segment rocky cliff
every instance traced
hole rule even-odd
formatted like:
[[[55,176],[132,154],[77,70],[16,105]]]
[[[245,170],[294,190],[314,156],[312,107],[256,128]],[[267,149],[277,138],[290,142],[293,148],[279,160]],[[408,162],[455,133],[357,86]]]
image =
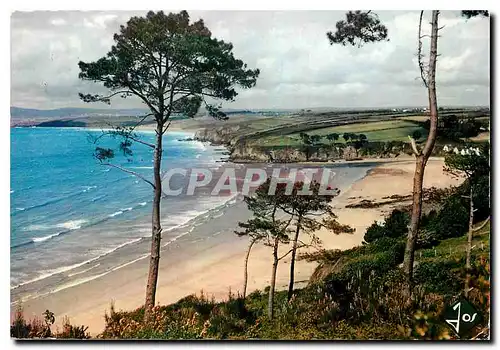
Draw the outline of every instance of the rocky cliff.
[[[230,160],[234,162],[264,162],[287,163],[312,161],[320,162],[340,160],[353,160],[363,158],[391,158],[396,157],[400,154],[409,152],[409,146],[405,143],[396,141],[384,142],[368,142],[362,147],[357,149],[351,145],[347,145],[343,143],[327,144],[315,146],[281,147],[261,147],[254,138],[251,143],[244,135],[244,131],[237,125],[203,129],[198,131],[195,135],[194,139],[204,142],[209,142],[214,145],[223,145],[227,147],[230,153]]]

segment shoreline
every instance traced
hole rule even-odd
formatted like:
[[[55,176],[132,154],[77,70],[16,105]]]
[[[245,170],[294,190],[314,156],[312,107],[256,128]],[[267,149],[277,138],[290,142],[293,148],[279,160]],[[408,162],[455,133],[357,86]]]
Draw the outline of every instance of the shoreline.
[[[243,259],[248,243],[245,238],[238,238],[231,232],[216,232],[212,236],[194,235],[195,240],[190,241],[189,259],[179,245],[188,235],[181,238],[162,252],[156,302],[162,304],[169,304],[193,293],[199,294],[203,290],[204,294],[213,296],[218,300],[227,298],[229,290],[236,294],[242,288]],[[41,297],[27,301],[22,305],[27,318],[40,315],[47,308],[56,314],[56,323],[59,327],[63,316],[68,315],[73,323],[88,325],[92,335],[102,331],[104,327],[104,315],[113,301],[117,310],[132,310],[140,306],[143,302],[148,263],[148,259],[142,259],[94,280]],[[361,244],[366,228],[389,212],[394,205],[389,205],[367,209],[348,209],[344,206],[364,199],[375,199],[394,194],[407,194],[411,189],[414,166],[414,160],[410,158],[387,162],[383,161],[345,189],[332,205],[340,223],[350,225],[356,229],[355,234],[335,236],[321,229],[316,233],[323,242],[323,249],[348,249]],[[256,246],[252,251],[249,262],[248,294],[257,289],[264,289],[269,282],[271,254],[268,247]],[[442,172],[443,159],[431,158],[426,172],[425,187],[445,187],[458,184],[460,180],[454,180]],[[318,264],[299,260],[296,265],[296,287],[299,288],[305,284]],[[278,289],[287,288],[289,259],[284,259],[278,268],[277,285]],[[238,210],[242,203],[233,205]]]

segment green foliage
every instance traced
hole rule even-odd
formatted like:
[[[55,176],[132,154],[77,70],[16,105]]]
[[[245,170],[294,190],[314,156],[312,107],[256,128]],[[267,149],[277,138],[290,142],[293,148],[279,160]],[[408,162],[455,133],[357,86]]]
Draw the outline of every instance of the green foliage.
[[[341,44],[345,46],[348,44],[353,46],[357,45],[359,47],[366,43],[371,43],[381,41],[388,41],[388,32],[386,27],[379,21],[377,14],[370,11],[361,11],[348,11],[346,14],[346,19],[336,22],[336,32],[332,33],[331,31],[327,33],[327,37],[331,45],[336,44]]]
[[[100,84],[109,90],[109,94],[78,94],[84,102],[102,102],[110,104],[112,99],[118,97],[124,98],[135,97],[147,106],[150,112],[141,118],[135,125],[126,128],[118,127],[113,130],[102,134],[123,137],[118,149],[126,156],[132,156],[132,140],[155,149],[157,145],[138,140],[133,132],[135,128],[149,118],[154,120],[157,133],[162,134],[166,132],[172,115],[194,116],[203,104],[210,115],[217,119],[227,119],[226,114],[221,111],[221,106],[207,103],[206,96],[212,100],[233,101],[237,95],[236,88],[252,88],[255,84],[260,72],[248,68],[244,62],[233,55],[233,44],[214,38],[202,19],[190,24],[190,16],[186,11],[166,14],[162,11],[155,12],[149,11],[145,17],[134,16],[113,36],[114,44],[106,55],[93,62],[78,62],[80,79]],[[94,155],[99,162],[108,161],[114,157],[114,150],[96,147]],[[95,145],[101,137],[97,137],[94,141]]]
[[[467,18],[468,19],[472,18],[473,17],[480,16],[485,17],[489,17],[489,11],[485,10],[462,10],[461,12],[462,16]]]
[[[333,133],[326,135],[327,140],[331,141],[329,142],[336,141],[339,139],[339,134],[337,133]]]
[[[45,318],[43,322],[37,317],[31,320],[27,321],[24,317],[21,307],[18,307],[15,314],[15,317],[11,325],[11,337],[19,339],[34,338],[46,338],[69,339],[89,339],[90,337],[87,331],[88,327],[82,325],[78,326],[71,325],[69,318],[65,317],[63,320],[63,328],[62,332],[53,333],[51,327],[55,322],[54,313],[47,310],[41,315]]]
[[[100,101],[109,103],[112,97],[118,95],[124,98],[134,95],[138,97],[149,107],[157,122],[165,122],[171,114],[176,113],[192,116],[196,113],[206,95],[216,99],[233,100],[237,94],[234,86],[238,85],[244,88],[253,88],[260,71],[248,69],[244,62],[234,57],[232,44],[213,38],[210,31],[201,19],[191,24],[189,14],[185,10],[177,14],[151,11],[144,17],[132,17],[114,36],[115,43],[107,55],[94,62],[87,63],[79,61],[80,79],[101,83],[113,93],[107,96],[87,94],[80,94],[81,99],[86,102]],[[220,109],[212,105],[208,105],[208,110],[214,117],[225,118],[219,113]]]
[[[425,262],[419,263],[415,269],[414,278],[415,283],[423,285],[427,292],[431,292],[445,295],[454,295],[460,292],[462,285],[460,280],[455,273],[452,272],[452,269],[456,269],[459,265],[456,261],[450,260],[452,261],[447,261]]]
[[[475,222],[486,219],[490,215],[491,211],[490,194],[490,178],[489,174],[484,176],[478,177],[473,185],[473,194],[474,208],[476,211],[474,214],[474,218]]]
[[[421,134],[420,130],[415,130],[412,134],[413,139],[418,140],[422,137],[422,132]]]
[[[380,225],[376,222],[369,227],[366,232],[364,237],[364,241],[368,243],[373,242],[380,238],[384,237],[388,237],[395,238],[404,236],[407,233],[410,216],[407,212],[396,209],[394,209],[389,216],[385,220],[384,224]]]
[[[297,291],[288,303],[286,291],[278,291],[275,296],[276,314],[274,320],[269,320],[266,315],[269,288],[249,294],[244,301],[229,295],[226,301],[217,302],[204,296],[188,296],[171,305],[154,308],[154,324],[148,328],[142,325],[142,309],[126,312],[112,310],[111,315],[106,315],[106,328],[100,338],[147,339],[277,339],[281,340],[342,339],[360,340],[365,339],[403,340],[416,339],[450,339],[449,329],[441,320],[444,306],[452,302],[452,294],[459,291],[463,282],[463,262],[455,260],[462,256],[466,241],[465,237],[446,239],[433,249],[424,250],[415,271],[415,287],[410,301],[404,291],[405,275],[398,267],[403,258],[404,241],[392,238],[384,237],[375,242],[344,251],[335,251],[321,256],[322,263],[338,264],[339,258],[344,260],[338,271],[319,281]],[[488,244],[485,250],[473,251],[472,285],[476,288],[470,294],[471,302],[487,316],[489,311],[489,279]],[[489,243],[486,226],[475,239],[475,244]],[[454,254],[448,255],[451,247]]]
[[[67,317],[66,316],[63,322],[63,328],[62,332],[59,333],[55,336],[59,339],[90,339],[90,335],[87,331],[88,327],[83,325],[77,326],[71,324],[69,318]]]
[[[439,213],[429,226],[441,239],[461,236],[467,232],[468,228],[469,215],[468,208],[468,204],[466,198],[461,198],[459,194],[454,194],[445,200],[443,207]]]
[[[114,151],[111,149],[107,149],[100,147],[96,147],[94,155],[95,158],[101,162],[106,161],[110,159],[114,158]]]
[[[489,151],[490,145],[487,143],[480,146],[479,154],[473,153],[469,155],[450,154],[445,156],[445,164],[449,172],[456,174],[462,174],[466,176],[468,180],[461,187],[464,196],[470,195],[470,186],[472,186],[472,193],[474,204],[474,208],[478,210],[474,214],[475,221],[481,220],[489,216],[490,212],[490,156]]]
[[[473,137],[478,135],[480,131],[481,123],[474,118],[460,119],[457,115],[451,114],[445,114],[440,117],[440,122],[438,126],[438,135],[447,139],[451,140],[458,141],[462,138],[468,138]],[[430,123],[431,122],[427,121],[422,124],[428,130],[430,127]]]
[[[287,201],[285,193],[286,189],[286,183],[278,183],[276,189],[272,194],[271,183],[271,178],[258,187],[253,195],[243,197],[248,208],[253,214],[252,218],[244,222],[238,223],[239,227],[245,230],[234,232],[240,236],[248,236],[258,242],[262,241],[267,245],[273,245],[275,239],[282,243],[288,243],[289,239],[289,221],[277,218],[278,211]]]

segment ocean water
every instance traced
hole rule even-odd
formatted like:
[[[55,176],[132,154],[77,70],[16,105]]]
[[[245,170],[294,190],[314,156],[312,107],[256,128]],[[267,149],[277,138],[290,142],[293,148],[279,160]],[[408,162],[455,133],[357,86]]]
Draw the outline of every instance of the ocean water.
[[[92,155],[95,146],[88,140],[89,134],[100,135],[101,131],[67,128],[11,128],[11,177],[10,204],[11,228],[10,242],[11,260],[11,291],[21,288],[28,289],[30,284],[37,285],[31,292],[39,292],[40,283],[63,274],[66,278],[79,269],[92,267],[107,256],[152,236],[150,223],[152,187],[131,174],[99,164]],[[224,156],[220,149],[197,142],[178,141],[193,134],[172,132],[164,136],[163,170],[182,167],[217,167]],[[213,198],[176,197],[162,200],[162,223],[165,236],[204,213],[223,204],[228,198]],[[134,144],[131,161],[117,152],[114,163],[152,179],[152,149],[139,144]],[[109,138],[102,141],[101,145],[117,148],[117,140]],[[155,134],[144,132],[140,137],[152,142]],[[136,252],[129,260],[142,256]]]
[[[100,131],[72,128],[11,128],[11,230],[10,241],[11,263],[11,303],[17,303],[91,281],[137,262],[145,262],[149,254],[151,231],[151,208],[152,190],[150,186],[133,175],[101,165],[91,156],[95,146],[88,141],[89,134],[99,135]],[[162,199],[162,257],[169,264],[189,264],[189,257],[209,247],[238,244],[247,244],[233,233],[239,222],[247,219],[250,214],[239,196],[213,196],[199,195],[169,197]],[[169,132],[164,138],[163,171],[174,168],[205,168],[222,170],[225,165],[245,171],[245,165],[220,162],[225,159],[224,149],[193,141],[178,141],[193,135],[188,133]],[[134,156],[129,160],[118,153],[113,162],[148,178],[152,177],[152,150],[140,144],[133,144]],[[333,164],[327,164],[336,174],[333,185],[345,192],[354,181],[361,179],[374,164]],[[117,148],[117,140],[104,139],[101,145]],[[154,133],[140,133],[143,139],[153,142]],[[284,166],[279,164],[252,165],[269,169]]]

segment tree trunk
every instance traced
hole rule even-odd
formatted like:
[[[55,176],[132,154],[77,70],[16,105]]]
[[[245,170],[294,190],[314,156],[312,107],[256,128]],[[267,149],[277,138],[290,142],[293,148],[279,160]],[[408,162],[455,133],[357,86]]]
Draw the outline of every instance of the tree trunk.
[[[273,258],[272,273],[270,282],[270,286],[268,302],[268,317],[272,320],[274,316],[274,296],[276,279],[276,275],[278,263],[278,250],[279,240],[280,239],[276,238],[274,243],[273,252]]]
[[[439,11],[432,11],[431,32],[431,38],[429,62],[427,77],[427,82],[430,118],[430,127],[428,136],[423,151],[416,155],[416,165],[413,183],[413,201],[411,223],[408,235],[403,266],[407,277],[407,290],[409,296],[411,293],[411,286],[413,274],[414,256],[422,207],[422,192],[424,173],[426,164],[433,150],[437,135],[438,113],[435,78],[436,74],[437,49],[438,33],[438,21]]]
[[[154,194],[152,214],[152,232],[151,253],[146,293],[144,320],[146,324],[151,321],[152,311],[155,305],[155,298],[158,276],[160,253],[160,245],[162,229],[160,219],[160,207],[162,188],[161,177],[160,173],[161,169],[162,147],[162,133],[163,125],[158,124],[156,132],[156,145],[154,153]]]
[[[298,239],[300,231],[300,224],[301,218],[299,217],[297,221],[297,225],[292,248],[290,268],[290,278],[287,299],[289,302],[293,295],[294,281],[294,271],[295,261],[297,246]]]
[[[255,239],[252,239],[249,245],[245,259],[244,264],[244,275],[243,294],[243,299],[247,298],[246,297],[247,284],[248,276],[248,262],[250,253],[253,246],[256,241]]]
[[[470,184],[470,205],[469,224],[469,228],[467,240],[466,259],[466,276],[465,283],[464,294],[467,298],[469,292],[470,284],[470,280],[471,258],[471,254],[473,234],[473,221],[474,213],[473,194],[472,181]]]
[[[403,267],[405,272],[408,277],[408,282],[411,283],[411,278],[413,274],[414,256],[419,225],[422,207],[422,193],[425,165],[423,156],[421,155],[416,157],[416,165],[413,182],[413,200],[411,221],[406,244]]]

